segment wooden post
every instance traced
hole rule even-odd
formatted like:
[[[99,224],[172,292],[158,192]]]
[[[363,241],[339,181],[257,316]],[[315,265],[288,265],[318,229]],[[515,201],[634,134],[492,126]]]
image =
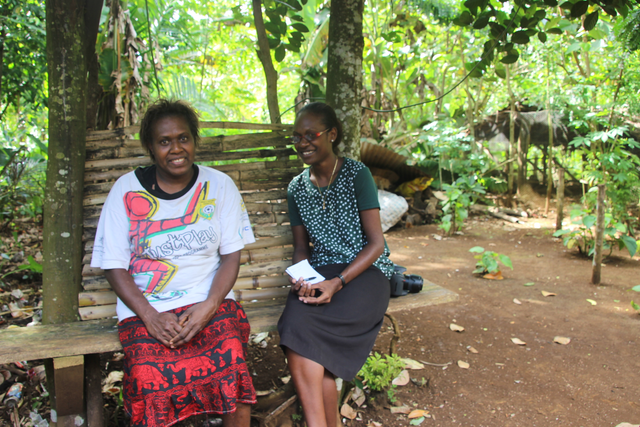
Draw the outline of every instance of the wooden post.
[[[556,201],[557,199],[557,204],[556,208],[557,212],[555,231],[562,229],[563,215],[564,193],[564,170],[561,166],[558,169],[558,183]]]
[[[550,204],[551,197],[553,186],[552,172],[553,158],[553,144],[554,140],[553,135],[553,126],[552,121],[551,110],[549,109],[547,110],[548,118],[548,130],[549,134],[548,149],[548,153],[547,157],[548,161],[547,168],[547,189],[545,207],[545,215],[548,215]]]
[[[601,282],[601,268],[603,247],[604,231],[604,218],[605,184],[598,184],[597,209],[597,214],[596,227],[593,262],[592,276],[591,283],[598,286]]]

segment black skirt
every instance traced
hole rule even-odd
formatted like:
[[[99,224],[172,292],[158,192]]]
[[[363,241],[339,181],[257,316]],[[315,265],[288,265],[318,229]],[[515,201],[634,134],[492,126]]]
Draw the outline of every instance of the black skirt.
[[[371,266],[334,295],[330,303],[316,306],[303,303],[298,298],[297,294],[290,293],[283,313],[278,322],[278,329],[280,336],[280,344],[283,349],[287,347],[304,357],[319,363],[336,376],[348,381],[352,380],[364,364],[373,346],[384,319],[390,296],[390,282],[377,267]],[[348,264],[333,264],[315,269],[327,279],[334,277],[345,269]]]

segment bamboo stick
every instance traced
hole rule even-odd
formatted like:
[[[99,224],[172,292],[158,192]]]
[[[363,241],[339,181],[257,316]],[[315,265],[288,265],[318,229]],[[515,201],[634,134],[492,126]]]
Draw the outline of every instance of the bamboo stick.
[[[285,275],[261,277],[255,277],[239,278],[236,282],[233,288],[235,290],[243,290],[261,288],[266,288],[286,286],[289,285],[289,276],[285,274]]]
[[[110,285],[104,276],[95,276],[91,277],[87,277],[83,278],[82,284],[84,291],[93,291],[98,290],[111,289]]]
[[[249,214],[251,224],[255,226],[269,224],[281,224],[286,222],[289,223],[289,218],[288,214],[274,213],[263,213],[261,214]]]
[[[238,277],[249,277],[265,275],[281,274],[285,272],[286,268],[291,265],[291,261],[290,260],[286,261],[277,261],[265,263],[257,264],[252,264],[240,266]]]
[[[282,247],[280,248],[264,248],[246,251],[242,251],[240,262],[242,264],[249,263],[261,263],[274,260],[291,259],[293,252],[293,247]]]
[[[115,304],[117,299],[115,292],[111,291],[101,291],[97,292],[81,292],[79,295],[79,306],[83,307],[88,306]]]
[[[254,229],[254,237],[269,237],[284,236],[291,235],[291,229],[290,225],[277,225],[275,226],[270,226],[258,227]]]
[[[116,310],[116,304],[112,304],[108,305],[94,306],[83,307],[79,307],[78,311],[81,319],[83,320],[93,320],[105,318],[110,317],[114,317],[117,315]]]
[[[262,202],[272,200],[287,200],[287,189],[276,189],[276,190],[264,191],[257,191],[243,192],[242,196],[245,203],[258,202]]]
[[[287,235],[281,237],[277,237],[260,239],[253,243],[246,245],[244,249],[247,250],[252,250],[260,248],[267,248],[277,246],[289,245],[293,244],[293,237],[290,231]]]
[[[85,265],[83,266],[82,275],[83,277],[94,276],[103,276],[105,271],[101,269],[96,267],[92,267],[89,265]]]
[[[236,300],[240,302],[244,301],[248,302],[256,300],[263,300],[275,298],[281,298],[287,296],[290,291],[290,287],[284,287],[282,288],[273,288],[254,290],[238,290],[234,289],[234,293]]]
[[[113,169],[105,171],[93,171],[85,172],[84,178],[84,182],[91,182],[105,180],[115,180],[121,176],[133,170],[134,167],[129,167],[124,169]]]
[[[277,203],[279,202],[273,203],[261,203],[253,202],[251,203],[245,203],[246,210],[251,213],[262,212],[269,212],[284,213],[288,212],[288,203]]]

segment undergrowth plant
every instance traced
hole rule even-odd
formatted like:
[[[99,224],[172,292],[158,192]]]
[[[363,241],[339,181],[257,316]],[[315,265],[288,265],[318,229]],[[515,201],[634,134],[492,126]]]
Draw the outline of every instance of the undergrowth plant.
[[[442,207],[443,214],[439,227],[449,234],[462,228],[464,221],[468,218],[470,206],[474,204],[479,197],[485,193],[484,187],[478,182],[474,176],[466,176],[458,178],[452,185],[446,184],[443,187],[447,200],[444,201]]]
[[[640,312],[640,305],[632,300],[631,303],[632,308],[635,310]],[[637,285],[632,288],[633,291],[638,292],[640,293],[640,285]]]
[[[483,247],[477,246],[470,249],[469,252],[476,253],[478,254],[473,257],[478,260],[476,264],[476,269],[472,272],[475,274],[484,274],[488,273],[492,274],[497,273],[500,269],[499,262],[513,270],[512,262],[508,256],[491,251],[486,251]]]
[[[358,374],[357,377],[373,391],[381,391],[387,387],[396,376],[398,376],[403,369],[405,364],[397,354],[383,356],[376,352],[373,355],[369,356],[366,362]]]
[[[584,256],[592,256],[595,249],[595,228],[596,218],[591,209],[585,209],[580,206],[576,206],[570,212],[570,217],[573,227],[568,228],[564,228],[555,232],[554,237],[563,237],[563,243],[568,249],[577,248],[580,254]],[[637,251],[638,243],[634,238],[628,234],[628,228],[627,224],[617,221],[611,213],[605,213],[604,222],[605,226],[604,231],[603,250],[608,250],[610,255],[616,246],[620,251],[625,247],[632,258]]]

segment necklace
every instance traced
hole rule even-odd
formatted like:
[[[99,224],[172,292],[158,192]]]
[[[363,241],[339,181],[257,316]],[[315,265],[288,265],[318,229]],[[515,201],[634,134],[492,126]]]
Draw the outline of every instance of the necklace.
[[[322,199],[323,205],[323,210],[326,209],[326,203],[324,195],[319,184],[317,175],[314,174],[316,179],[316,185],[318,189]],[[336,160],[327,188],[325,192],[329,190],[329,186],[331,185],[338,161],[338,157],[336,155]]]

